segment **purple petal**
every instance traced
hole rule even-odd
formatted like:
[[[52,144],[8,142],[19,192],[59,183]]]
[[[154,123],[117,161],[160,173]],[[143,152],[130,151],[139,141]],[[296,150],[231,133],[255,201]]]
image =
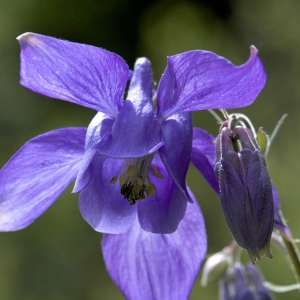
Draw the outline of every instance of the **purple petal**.
[[[85,142],[85,149],[87,150],[91,149],[95,149],[98,144],[102,142],[107,140],[111,132],[113,123],[113,119],[101,112],[98,112],[94,117],[90,123],[87,129],[86,137]]]
[[[153,94],[153,77],[152,73],[151,62],[146,58],[138,58],[135,63],[134,69],[130,83],[127,96],[127,100],[133,103],[136,110],[140,111],[144,110],[150,112],[153,110],[153,104],[152,100]]]
[[[219,193],[219,187],[217,179],[214,172],[215,156],[216,149],[215,148],[215,138],[202,129],[200,128],[194,128],[193,133],[193,138],[192,151],[191,158],[192,162],[198,170],[204,177],[212,188],[213,188],[216,193]]]
[[[187,202],[184,194],[179,189],[170,176],[157,155],[152,164],[152,168],[161,175],[158,178],[154,173],[150,173],[150,180],[155,187],[155,193],[152,197],[148,197],[138,203],[138,216],[141,227],[146,231],[149,231],[155,233],[173,233],[177,228],[179,223],[184,216],[186,209]]]
[[[102,241],[102,246],[105,263],[108,271],[113,280],[120,289],[127,300],[151,300],[155,299],[172,300],[177,300],[188,299],[206,252],[207,245],[205,227],[202,215],[196,200],[192,203],[189,202],[185,216],[175,232],[171,234],[155,234],[144,231],[137,222],[132,226],[128,232],[120,235],[105,235]]]
[[[265,85],[266,77],[261,61],[258,57],[256,48],[252,45],[250,59],[242,65],[236,66],[226,59],[211,52],[197,50],[185,52],[168,58],[168,64],[160,81],[158,91],[158,101],[160,114],[167,116],[179,111],[189,111],[224,108],[238,108],[250,105],[256,98]]]
[[[21,48],[21,84],[30,89],[43,95],[71,102],[103,112],[111,115],[115,115],[121,106],[124,92],[129,76],[129,70],[125,61],[118,55],[103,49],[92,46],[70,42],[38,34],[30,33],[25,33],[18,37]]]
[[[180,190],[181,190],[188,200],[188,195],[185,181],[190,159],[192,143],[192,130],[191,115],[188,113],[184,114],[180,114],[174,115],[163,122],[162,127],[162,132],[164,145],[159,152],[162,159],[168,171]]]
[[[120,193],[120,186],[119,182],[113,179],[118,177],[123,167],[123,161],[119,160],[109,159],[104,160],[104,157],[95,156],[93,161],[90,165],[88,170],[90,179],[88,185],[80,192],[80,201],[79,203],[80,211],[84,219],[97,231],[105,233],[122,233],[129,229],[136,216],[136,206],[132,206],[128,202]]]
[[[109,139],[106,143],[101,143],[98,148],[99,153],[108,156],[118,158],[129,158],[145,156],[156,151],[162,144],[161,140],[160,125],[159,121],[154,112],[152,104],[152,73],[150,61],[145,58],[140,58],[136,61],[129,88],[127,98],[113,125],[111,135]]]
[[[274,226],[279,230],[284,233],[287,237],[291,237],[291,233],[289,228],[286,224],[282,218],[281,214],[280,205],[280,201],[278,192],[274,185],[273,184],[272,191],[273,195],[274,211]]]
[[[96,153],[96,149],[93,149],[86,151],[83,155],[79,170],[78,171],[74,186],[72,192],[73,193],[77,193],[84,189],[87,186],[91,179],[90,172],[88,171],[89,167],[93,160]]]
[[[145,156],[158,150],[162,145],[160,127],[159,122],[153,112],[139,112],[130,101],[126,101],[120,111],[114,124],[113,125],[111,134],[107,141],[99,144],[97,148],[98,152],[106,156],[117,158],[132,158]]]
[[[21,229],[31,224],[37,218],[48,209],[48,208],[66,188],[75,177],[76,177],[84,151],[84,145],[85,129],[81,128],[65,128],[48,132],[32,139],[19,149],[0,171],[0,231],[12,231]]]
[[[96,147],[100,143],[106,141],[110,134],[112,125],[114,121],[104,113],[98,112],[92,120],[89,125],[87,129],[85,141],[85,151],[84,156],[82,160],[81,166],[77,176],[75,184],[72,192],[76,193],[80,191],[89,183],[90,177],[90,172],[87,171],[89,166],[93,159],[97,151]]]

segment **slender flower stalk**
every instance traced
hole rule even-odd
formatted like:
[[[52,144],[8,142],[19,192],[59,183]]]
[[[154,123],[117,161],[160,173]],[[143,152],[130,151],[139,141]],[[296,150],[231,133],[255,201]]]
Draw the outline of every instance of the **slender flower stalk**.
[[[279,230],[281,236],[285,245],[288,255],[290,264],[296,279],[299,284],[300,282],[300,255],[299,250],[290,230],[281,211],[280,210],[280,214],[282,222],[284,226],[284,230]]]
[[[293,272],[298,283],[300,283],[300,255],[299,250],[292,233],[288,226],[283,214],[282,210],[280,209],[278,192],[273,188],[273,194],[275,201],[275,225],[278,230],[286,248],[289,260],[289,263]],[[271,146],[281,127],[286,119],[288,115],[284,113],[281,118],[280,118],[270,136],[266,135],[267,139],[265,155],[267,157],[269,153]]]
[[[208,111],[215,119],[220,126],[223,122],[223,120],[218,114],[218,113],[213,110],[208,110]]]
[[[276,285],[272,283],[268,282],[264,282],[264,286],[271,291],[278,293],[285,293],[295,291],[300,291],[300,284],[295,284],[287,285],[281,286],[283,285]]]
[[[266,158],[268,154],[271,146],[281,127],[285,121],[288,116],[288,114],[283,114],[282,116],[277,123],[273,131],[268,139],[267,148],[265,154]]]

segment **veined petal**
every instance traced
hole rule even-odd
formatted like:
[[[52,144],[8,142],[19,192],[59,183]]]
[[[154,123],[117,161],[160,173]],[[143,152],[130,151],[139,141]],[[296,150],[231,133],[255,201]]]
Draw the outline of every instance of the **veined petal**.
[[[15,154],[4,166],[0,172],[0,231],[12,231],[21,229],[29,225],[45,211],[51,205],[70,183],[72,179],[76,177],[84,151],[85,128],[65,128],[63,129],[54,130],[36,137],[27,142],[24,146],[19,149]]]
[[[278,192],[274,185],[273,185],[272,189],[274,208],[274,226],[279,230],[284,233],[287,237],[290,237],[291,235],[290,229],[289,228],[285,223],[282,218],[280,210],[280,201]]]
[[[219,187],[217,179],[215,175],[214,169],[216,148],[214,143],[215,139],[212,135],[209,134],[204,130],[200,128],[193,128],[193,139],[191,159],[192,162],[199,171],[204,177],[212,188],[213,188],[216,193],[219,193]]]
[[[91,179],[90,172],[88,172],[88,169],[93,160],[93,159],[96,154],[96,150],[95,149],[91,149],[84,152],[81,162],[80,167],[79,167],[72,193],[77,193],[79,192],[87,186]]]
[[[135,63],[134,70],[131,78],[127,96],[127,100],[133,103],[136,110],[141,112],[144,111],[144,113],[153,111],[153,105],[152,101],[153,93],[153,77],[152,73],[151,62],[146,58],[138,58]]]
[[[252,45],[250,57],[247,62],[240,66],[236,66],[223,57],[219,56],[212,52],[197,50],[185,52],[172,56],[168,58],[168,64],[160,81],[158,91],[158,103],[160,115],[168,116],[179,111],[190,111],[212,109],[238,108],[250,105],[256,98],[265,85],[266,77],[263,66],[257,54],[258,50]]]
[[[100,154],[107,156],[117,158],[132,158],[145,156],[158,150],[162,145],[160,127],[159,121],[153,112],[145,111],[137,111],[133,103],[126,100],[118,115],[114,124],[113,123],[111,134],[107,141],[100,143],[97,149]]]
[[[187,211],[184,218],[174,233],[170,234],[155,234],[144,231],[136,221],[129,231],[120,235],[104,235],[102,242],[102,246],[105,264],[112,279],[120,289],[127,300],[151,300],[155,299],[172,300],[177,300],[188,299],[190,293],[204,257],[205,257],[207,245],[205,227],[203,217],[195,198],[193,203],[188,203]]]
[[[43,35],[32,33],[25,33],[18,37],[21,48],[21,84],[30,89],[43,95],[71,102],[115,116],[121,106],[125,87],[130,75],[129,69],[125,61],[118,55],[103,49],[92,46],[66,41]]]
[[[162,145],[159,121],[154,112],[152,102],[152,96],[153,82],[151,65],[150,61],[145,58],[139,58],[136,62],[134,68],[128,91],[127,99],[119,113],[112,128],[111,136],[106,143],[101,143],[98,147],[99,154],[100,153],[107,156],[118,158],[131,158],[144,156],[153,153]]]
[[[90,177],[90,172],[87,171],[97,151],[97,145],[102,142],[105,142],[110,135],[113,122],[113,119],[101,112],[98,112],[92,120],[89,125],[86,132],[85,143],[85,151],[84,156],[82,160],[80,169],[77,175],[76,181],[72,192],[76,193],[80,191],[89,183]]]
[[[149,231],[155,233],[172,233],[177,229],[178,225],[183,218],[185,214],[187,202],[185,196],[178,187],[163,165],[158,155],[157,154],[152,163],[152,172],[150,172],[150,182],[154,185],[155,189],[154,195],[138,202],[138,218],[141,226],[145,231]]]
[[[162,132],[164,145],[159,151],[162,160],[171,176],[179,188],[186,197],[187,201],[189,199],[186,187],[186,176],[190,160],[191,151],[192,145],[192,129],[191,116],[189,113],[173,115],[164,121],[162,125]]]
[[[85,149],[87,150],[96,148],[97,145],[105,140],[107,140],[111,132],[113,123],[113,119],[109,116],[104,113],[100,112],[98,112],[94,117],[90,123],[87,129],[85,141]]]
[[[105,233],[119,234],[125,232],[132,224],[136,215],[136,206],[130,205],[126,199],[121,195],[119,182],[117,180],[123,167],[123,161],[114,159],[106,159],[100,156],[96,155],[93,160],[88,169],[90,181],[82,191],[81,190],[79,205],[80,211],[84,219],[97,231]]]

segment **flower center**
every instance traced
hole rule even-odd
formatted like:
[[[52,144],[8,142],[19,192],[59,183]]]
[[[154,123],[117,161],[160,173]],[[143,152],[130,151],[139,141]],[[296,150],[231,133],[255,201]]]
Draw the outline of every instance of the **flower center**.
[[[137,201],[153,195],[155,191],[155,187],[150,181],[148,175],[152,160],[153,156],[149,156],[130,161],[126,170],[120,177],[120,184],[121,188],[120,191],[123,196],[127,199],[129,203],[133,205]]]

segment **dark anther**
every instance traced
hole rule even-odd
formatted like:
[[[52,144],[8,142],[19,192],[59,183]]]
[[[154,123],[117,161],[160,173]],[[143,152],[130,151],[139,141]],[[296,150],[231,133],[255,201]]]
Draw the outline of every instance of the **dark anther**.
[[[136,202],[137,201],[145,198],[146,186],[145,184],[141,184],[129,182],[124,184],[121,187],[121,193],[128,201],[131,205],[135,204]]]

